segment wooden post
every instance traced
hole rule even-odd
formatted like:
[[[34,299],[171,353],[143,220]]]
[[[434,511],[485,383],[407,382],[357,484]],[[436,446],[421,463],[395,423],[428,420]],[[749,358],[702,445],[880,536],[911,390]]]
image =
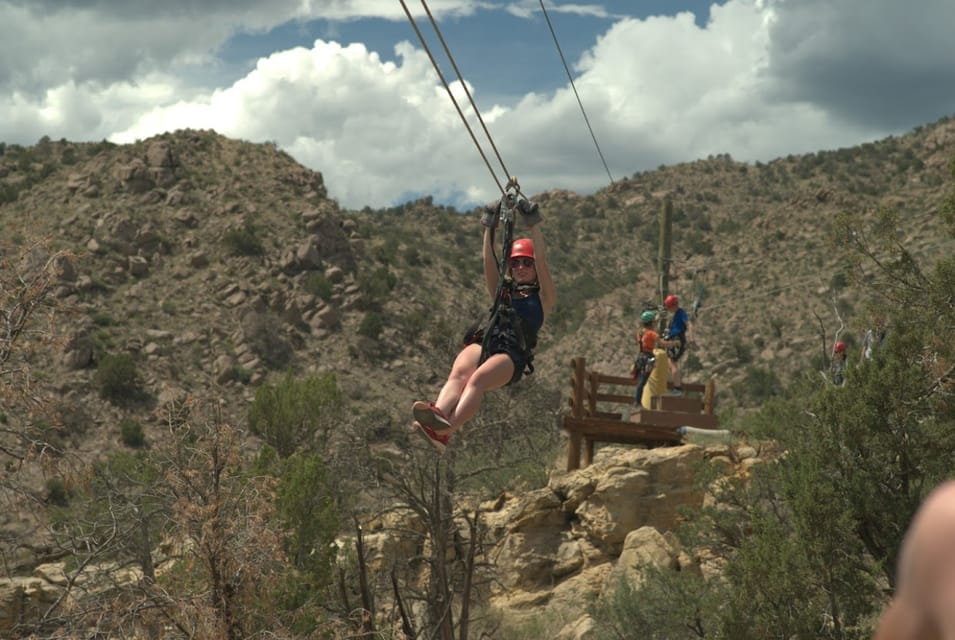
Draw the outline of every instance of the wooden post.
[[[587,394],[588,408],[588,416],[597,416],[597,396],[599,383],[596,372],[590,372],[588,375],[588,390]]]
[[[580,468],[580,459],[582,435],[578,432],[572,432],[569,433],[567,470],[572,471]]]
[[[584,382],[586,375],[586,363],[584,357],[573,358],[571,365],[573,370],[572,378],[571,413],[574,418],[583,418],[584,412],[583,408],[584,396]],[[580,458],[582,435],[577,432],[569,432],[567,470],[572,471],[580,468]]]
[[[587,437],[584,441],[584,467],[590,466],[592,464],[594,455],[594,448],[595,442],[593,438]]]
[[[584,382],[586,375],[586,366],[584,357],[577,357],[572,360],[573,375],[572,380],[572,415],[576,418],[582,418],[584,414],[583,410],[584,394]]]
[[[715,384],[713,380],[706,381],[704,392],[703,403],[704,414],[713,415],[713,404],[715,392]]]
[[[660,297],[659,302],[660,307],[663,307],[665,298],[668,294],[668,289],[671,243],[672,227],[672,217],[673,207],[671,199],[668,195],[664,201],[660,214],[660,231],[659,238],[658,257],[659,293]]]

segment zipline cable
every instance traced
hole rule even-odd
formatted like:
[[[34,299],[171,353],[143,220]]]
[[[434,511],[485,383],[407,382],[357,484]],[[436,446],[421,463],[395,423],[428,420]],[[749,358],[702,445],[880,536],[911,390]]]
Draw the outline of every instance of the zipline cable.
[[[508,177],[506,185],[502,186],[455,97],[437,62],[404,0],[400,0],[404,10],[432,64],[487,167],[502,194],[498,207],[498,211],[504,232],[502,256],[499,262],[499,284],[491,314],[492,322],[498,310],[498,305],[504,291],[504,285],[509,281],[507,263],[511,248],[514,214],[521,206],[526,197],[521,191],[516,177],[510,175],[474,100],[435,19],[428,6],[426,0],[421,0],[422,6],[449,60],[466,95],[503,170]],[[494,232],[493,227],[490,233],[493,253]]]
[[[741,302],[747,302],[756,299],[761,299],[773,294],[804,285],[813,282],[824,284],[817,274],[809,277],[794,281],[787,285],[766,289],[750,295],[740,297],[728,302],[703,307],[703,311],[707,311],[726,306],[737,305]]]
[[[425,0],[420,1],[444,50],[455,72],[477,118],[480,123],[487,138],[500,164],[505,176],[511,176],[491,136],[469,89],[457,65]]]
[[[547,11],[544,5],[543,0],[539,0],[541,8],[567,75],[586,124],[596,148],[597,152],[606,171],[611,184],[613,184],[614,180],[603,154],[600,148],[576,87],[573,79]]]
[[[405,0],[399,0],[407,16],[442,83],[457,111],[469,134],[498,188],[502,194],[506,193],[504,188],[494,171],[488,159],[475,135],[451,89],[418,26],[406,4]]]

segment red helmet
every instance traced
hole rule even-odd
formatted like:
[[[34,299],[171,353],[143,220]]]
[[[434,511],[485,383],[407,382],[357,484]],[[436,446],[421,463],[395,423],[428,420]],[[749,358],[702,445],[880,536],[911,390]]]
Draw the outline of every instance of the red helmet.
[[[679,306],[679,300],[677,296],[672,294],[667,296],[664,303],[665,307],[669,309],[676,308]]]
[[[840,354],[846,352],[847,347],[844,342],[839,341],[834,344],[834,353]]]
[[[521,238],[512,242],[509,258],[526,257],[533,259],[535,259],[534,248],[531,239],[527,238]]]

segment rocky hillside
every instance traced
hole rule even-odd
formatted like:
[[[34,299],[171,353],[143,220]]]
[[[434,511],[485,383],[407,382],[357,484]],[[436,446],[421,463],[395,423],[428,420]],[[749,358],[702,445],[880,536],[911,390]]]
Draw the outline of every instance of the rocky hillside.
[[[34,372],[57,392],[62,416],[70,416],[69,444],[96,452],[115,445],[124,417],[143,422],[148,440],[158,405],[189,394],[216,395],[229,416],[240,423],[258,385],[289,369],[298,372],[335,371],[344,394],[384,437],[405,424],[410,401],[435,394],[463,328],[486,313],[478,254],[481,228],[475,211],[462,213],[424,200],[381,211],[347,211],[328,198],[321,174],[305,168],[274,146],[227,139],[211,131],[177,131],[129,145],[42,140],[31,148],[0,144],[0,236],[6,253],[35,241],[74,253],[57,293],[66,310],[55,329],[63,338],[53,353],[33,357]],[[897,137],[853,148],[743,165],[724,155],[635,175],[587,197],[559,190],[531,196],[541,204],[559,298],[557,310],[542,335],[534,383],[565,399],[571,357],[584,355],[593,368],[624,373],[633,357],[635,319],[645,302],[656,300],[658,216],[666,197],[675,205],[670,287],[688,307],[700,298],[696,347],[686,362],[689,379],[717,379],[718,410],[754,405],[820,357],[820,323],[830,335],[844,321],[851,348],[864,327],[864,294],[847,282],[843,257],[833,247],[830,222],[838,212],[850,212],[863,228],[882,206],[905,214],[899,239],[919,257],[930,261],[955,249],[940,229],[936,208],[947,186],[948,164],[955,153],[955,121],[946,120]],[[95,379],[100,362],[115,354],[132,354],[142,383],[142,402],[117,405],[102,398]]]

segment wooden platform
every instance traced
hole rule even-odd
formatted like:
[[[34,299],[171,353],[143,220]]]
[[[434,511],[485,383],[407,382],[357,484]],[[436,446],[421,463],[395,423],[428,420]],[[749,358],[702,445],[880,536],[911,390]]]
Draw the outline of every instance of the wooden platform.
[[[595,442],[664,446],[682,443],[679,426],[687,426],[704,429],[717,429],[720,425],[713,411],[715,384],[711,381],[704,384],[683,384],[684,396],[657,396],[652,399],[652,409],[633,408],[633,394],[601,392],[601,385],[606,390],[608,386],[636,387],[637,381],[630,377],[608,375],[586,370],[585,358],[573,359],[572,391],[570,399],[571,412],[563,417],[563,429],[569,433],[567,470],[580,469],[582,453],[584,467],[592,463]]]
[[[652,408],[656,410],[696,413],[705,413],[704,403],[701,397],[686,395],[684,396],[657,396],[652,399]]]
[[[711,414],[677,411],[655,410],[640,409],[632,412],[628,423],[659,427],[672,427],[687,426],[704,429],[719,429],[719,423],[717,417]]]

